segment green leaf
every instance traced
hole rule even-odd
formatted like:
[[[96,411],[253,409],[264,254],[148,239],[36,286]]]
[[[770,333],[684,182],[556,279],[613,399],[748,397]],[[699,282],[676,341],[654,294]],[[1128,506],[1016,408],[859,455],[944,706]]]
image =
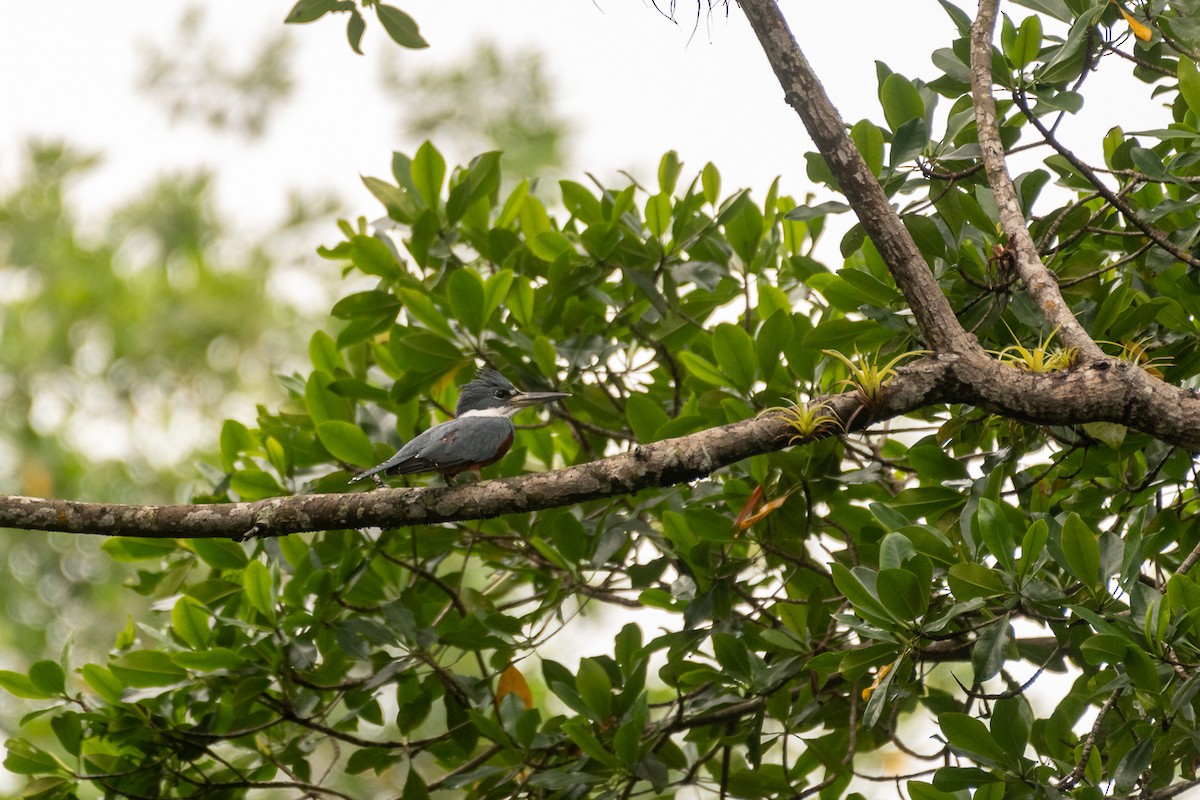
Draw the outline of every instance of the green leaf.
[[[823,219],[829,215],[843,213],[850,210],[850,206],[844,203],[833,201],[827,201],[814,205],[804,204],[798,205],[785,214],[785,219],[804,222]]]
[[[350,295],[338,301],[331,310],[332,315],[341,319],[368,318],[377,318],[382,317],[394,319],[401,308],[401,303],[399,299],[390,293],[376,290],[369,290]]]
[[[998,766],[1006,760],[1006,752],[996,741],[983,722],[967,714],[956,712],[944,712],[937,718],[945,739],[951,748],[968,756],[986,766]]]
[[[1177,65],[1177,76],[1179,83],[1179,90],[1191,112],[1200,118],[1200,71],[1192,60],[1185,56],[1180,56]]]
[[[752,388],[756,376],[755,369],[756,360],[753,340],[742,327],[727,323],[720,323],[713,332],[713,349],[720,371],[730,379],[734,387],[743,392],[747,392]]]
[[[313,372],[306,383],[304,394],[305,408],[314,423],[318,424],[330,420],[341,420],[347,422],[354,418],[354,404],[331,390],[332,377],[324,373]]]
[[[607,672],[595,658],[583,658],[580,662],[575,681],[577,690],[584,703],[593,713],[593,720],[603,723],[612,714],[612,684]]]
[[[911,120],[925,118],[925,106],[919,92],[910,80],[899,74],[893,72],[884,80],[879,92],[879,97],[888,126],[895,132],[900,126]]]
[[[234,671],[247,667],[250,663],[246,658],[227,648],[218,647],[207,650],[177,652],[172,655],[174,662],[183,668],[198,672]]]
[[[4,767],[13,773],[22,775],[59,774],[65,777],[70,774],[65,767],[57,758],[24,740],[18,739],[9,739],[5,741],[6,755],[4,762]]]
[[[276,614],[275,601],[275,591],[270,569],[260,561],[251,561],[246,567],[243,580],[243,586],[246,599],[250,606],[269,620],[273,622]]]
[[[645,730],[645,719],[635,720],[621,725],[613,736],[613,749],[626,769],[631,769],[637,765],[641,751],[641,740]]]
[[[899,301],[902,297],[898,290],[880,280],[866,271],[857,269],[843,269],[835,275],[846,283],[850,289],[858,295],[863,303],[885,308],[894,302]]]
[[[903,664],[903,659],[898,659],[881,678],[871,695],[863,714],[863,725],[867,728],[874,727],[882,716],[884,711],[894,703],[896,696],[896,690],[892,687],[901,671],[906,668]]]
[[[377,15],[386,32],[395,42],[403,47],[411,49],[421,49],[429,46],[427,41],[420,35],[418,25],[412,17],[400,9],[379,2],[375,7]]]
[[[1093,27],[1107,7],[1108,3],[1097,3],[1076,18],[1072,24],[1066,40],[1060,46],[1051,49],[1049,56],[1044,65],[1034,73],[1037,81],[1051,84],[1074,80],[1081,72],[1084,66],[1087,47]]]
[[[292,8],[283,21],[287,24],[302,24],[315,21],[336,7],[338,0],[299,0]]]
[[[171,539],[152,539],[130,538],[107,538],[101,545],[101,549],[113,560],[124,563],[134,563],[139,561],[156,560],[163,558],[177,549],[175,541]]]
[[[958,795],[937,788],[931,784],[914,780],[909,780],[905,785],[911,800],[959,800]]]
[[[49,720],[56,737],[67,753],[75,757],[79,757],[82,751],[83,727],[81,716],[71,713],[56,715]],[[25,797],[38,796],[29,792],[26,786]]]
[[[881,570],[899,568],[907,561],[916,555],[916,551],[910,539],[902,533],[894,530],[885,536],[880,545],[879,565]],[[872,505],[882,509],[887,508],[877,503]],[[906,521],[896,527],[901,527],[907,523]]]
[[[425,141],[415,153],[412,164],[412,180],[419,194],[429,208],[437,208],[440,202],[442,187],[446,171],[446,163],[442,155],[429,141]],[[382,9],[390,7],[381,5],[376,8],[382,17]]]
[[[469,165],[464,178],[453,186],[449,193],[446,209],[448,222],[452,224],[457,222],[476,204],[498,192],[501,180],[501,152],[491,151],[476,156]]]
[[[964,495],[955,490],[938,486],[914,487],[902,491],[893,498],[888,505],[913,519],[925,517],[932,522],[939,514],[961,507],[965,501]]]
[[[409,368],[419,372],[436,374],[452,371],[455,365],[464,360],[462,355],[452,341],[440,335],[424,330],[417,331],[399,338],[392,338],[395,345],[403,355],[403,363]]]
[[[1043,519],[1038,519],[1030,524],[1022,540],[1021,547],[1022,553],[1017,562],[1016,569],[1019,576],[1027,576],[1033,568],[1045,554],[1045,550],[1048,539],[1048,523]]]
[[[743,192],[720,214],[720,221],[725,227],[727,241],[744,264],[751,264],[763,233],[764,215],[750,199],[748,193]]]
[[[529,279],[525,276],[517,276],[514,280],[506,299],[506,303],[509,313],[522,328],[531,331],[537,331],[535,312],[535,291]]]
[[[947,455],[942,447],[931,440],[925,440],[909,449],[906,454],[909,463],[921,477],[944,482],[963,480],[968,478],[968,470],[964,463]]]
[[[575,253],[575,245],[567,236],[556,230],[547,230],[537,234],[528,244],[531,251],[536,256],[546,262],[553,263],[563,256]]]
[[[94,664],[85,664],[80,671],[84,680],[93,691],[107,702],[113,704],[121,702],[126,685],[110,669]]]
[[[770,380],[781,366],[781,356],[790,343],[794,334],[794,327],[789,309],[779,308],[770,314],[759,329],[754,339],[756,360],[761,374],[764,380]]]
[[[429,800],[430,796],[427,785],[419,773],[417,769],[410,768],[401,795],[400,800]]]
[[[210,638],[209,621],[210,617],[204,606],[197,601],[187,596],[181,596],[173,607],[171,616],[172,628],[179,639],[193,649],[200,649],[207,646]]]
[[[386,243],[374,236],[356,234],[349,238],[350,247],[349,256],[353,264],[366,274],[387,278],[394,278],[400,271],[400,267],[397,257]]]
[[[876,590],[879,600],[886,609],[899,620],[907,622],[914,622],[923,616],[928,607],[929,597],[929,587],[920,585],[916,575],[904,568],[880,569],[876,583]]]
[[[1129,640],[1114,634],[1098,633],[1091,636],[1080,644],[1080,652],[1089,664],[1096,665],[1107,663],[1115,667],[1120,667],[1125,658]]]
[[[361,44],[362,38],[365,32],[366,25],[365,20],[360,12],[356,9],[352,9],[347,24],[347,40],[353,51],[359,55],[363,55]]]
[[[660,191],[667,195],[672,194],[675,190],[682,166],[676,151],[672,150],[664,154],[660,161],[658,172],[658,179]]]
[[[981,497],[975,513],[972,519],[973,531],[986,545],[989,553],[996,558],[999,567],[1005,571],[1012,571],[1012,553],[1014,542],[1007,529],[1008,521],[1002,506],[989,498]]]
[[[1127,646],[1123,666],[1123,670],[1130,678],[1134,686],[1141,691],[1156,695],[1162,691],[1163,687],[1156,668],[1154,661],[1147,652],[1135,643],[1131,643]]]
[[[235,420],[224,420],[220,435],[220,446],[222,465],[226,472],[231,472],[235,467],[236,461],[243,455],[258,451],[257,442],[244,424]]]
[[[462,268],[454,271],[450,276],[447,287],[447,295],[450,307],[455,320],[478,337],[487,321],[485,311],[485,289],[483,281],[474,270]]]
[[[1100,556],[1099,547],[1095,534],[1077,513],[1072,512],[1064,522],[1061,537],[1061,545],[1066,561],[1065,565],[1070,573],[1091,590],[1097,590],[1101,579],[1100,570]]]
[[[345,366],[335,341],[329,334],[323,331],[316,331],[310,339],[308,350],[310,362],[314,368],[332,375],[339,371],[344,370]]]
[[[839,563],[834,563],[831,567],[834,583],[838,590],[854,607],[856,612],[866,621],[889,628],[895,618],[873,591],[873,586],[868,586],[863,579],[873,577],[873,574],[863,568],[856,568],[853,572]]]
[[[1028,702],[1023,695],[1001,698],[995,702],[990,727],[992,736],[1002,749],[1013,756],[1019,757],[1023,755],[1030,738],[1032,727],[1032,712]]]
[[[126,685],[135,688],[151,688],[169,686],[184,680],[188,677],[186,670],[176,665],[167,653],[153,650],[136,650],[112,659],[109,663],[109,668],[114,676]]]
[[[701,175],[701,180],[702,190],[706,201],[711,205],[716,206],[720,197],[721,179],[718,169],[709,161],[702,170]]]
[[[1088,435],[1114,450],[1118,450],[1124,441],[1128,431],[1127,427],[1118,423],[1106,422],[1096,422],[1084,423],[1082,427]]]
[[[237,570],[243,569],[249,560],[242,545],[234,541],[219,539],[193,539],[186,544],[205,563],[214,568],[220,570],[228,569]]]
[[[956,599],[964,602],[977,597],[990,597],[1005,593],[1007,589],[1004,582],[997,571],[980,564],[972,563],[959,563],[951,566],[948,573],[948,584]]]
[[[1113,775],[1114,789],[1122,794],[1129,794],[1133,792],[1142,776],[1149,770],[1154,756],[1156,737],[1148,736],[1134,744],[1117,765]]]
[[[1040,51],[1042,39],[1042,27],[1040,17],[1034,15],[1024,19],[1013,40],[1012,46],[1005,49],[1005,55],[1017,70],[1021,70],[1037,58]]]
[[[449,339],[454,337],[453,331],[447,322],[444,314],[439,310],[425,293],[408,289],[398,289],[396,293],[400,300],[407,315],[427,328]]]
[[[615,757],[607,751],[592,731],[588,722],[580,718],[573,718],[562,723],[561,729],[586,755],[608,768],[614,768],[618,765]]]
[[[508,229],[521,215],[522,209],[530,191],[530,185],[528,179],[522,179],[514,188],[505,202],[500,214],[497,218],[495,224],[495,229]]]
[[[14,671],[0,670],[0,688],[17,697],[28,699],[41,700],[50,699],[55,696],[55,692],[48,692],[35,684],[29,676]]]
[[[647,226],[652,235],[660,238],[670,229],[671,221],[671,196],[665,192],[650,196],[647,200],[645,210],[645,217]]]
[[[659,404],[643,393],[633,393],[626,399],[626,419],[638,442],[647,443],[655,441],[655,433],[670,421],[669,417]]]
[[[755,671],[752,665],[752,657],[744,641],[737,637],[723,633],[715,633],[712,638],[712,644],[714,655],[722,670],[723,674],[743,683],[751,683]]]
[[[929,126],[925,119],[921,117],[907,121],[897,129],[893,137],[889,154],[889,164],[894,170],[902,165],[913,160],[923,152],[929,140]]]
[[[353,775],[360,774],[371,769],[378,776],[402,760],[404,756],[382,747],[364,747],[354,750],[346,761],[346,773]],[[409,779],[418,774],[417,770],[409,769]],[[405,793],[401,795],[402,799],[409,796],[406,789]],[[423,797],[428,797],[427,792]],[[418,775],[417,780],[421,781]],[[422,781],[421,786],[425,787]]]
[[[884,159],[884,147],[885,141],[882,131],[875,125],[868,120],[862,120],[853,126],[850,133],[851,137],[867,164],[872,173],[877,176],[882,174]]]
[[[557,351],[553,342],[547,336],[540,335],[534,339],[532,350],[533,359],[539,370],[545,374],[551,374],[556,370],[557,358]]]
[[[318,438],[327,451],[338,461],[362,467],[370,467],[376,462],[375,449],[367,436],[358,426],[339,420],[329,420],[318,424],[316,430]]]
[[[484,285],[484,317],[485,323],[504,302],[510,291],[515,277],[513,271],[508,269],[504,269],[496,272],[488,277]]]
[[[574,217],[589,226],[599,223],[603,220],[603,214],[600,202],[585,186],[573,181],[563,180],[559,182],[563,204]]]
[[[711,385],[722,387],[728,387],[731,383],[730,379],[726,376],[713,364],[697,354],[690,351],[678,352],[677,357],[691,375],[700,380]]]
[[[989,680],[997,675],[1007,659],[1013,639],[1013,630],[1006,618],[1001,618],[991,624],[981,632],[972,648],[972,666],[976,683]]]
[[[420,209],[414,199],[398,186],[378,178],[363,175],[362,180],[364,185],[371,193],[385,208],[390,218],[409,225],[419,215]]]

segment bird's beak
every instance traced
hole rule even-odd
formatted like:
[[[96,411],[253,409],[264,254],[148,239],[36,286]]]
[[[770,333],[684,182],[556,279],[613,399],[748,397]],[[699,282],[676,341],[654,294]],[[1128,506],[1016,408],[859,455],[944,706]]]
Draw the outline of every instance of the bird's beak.
[[[511,405],[519,409],[533,406],[555,401],[570,396],[570,393],[554,392],[522,392],[512,397],[509,401]]]

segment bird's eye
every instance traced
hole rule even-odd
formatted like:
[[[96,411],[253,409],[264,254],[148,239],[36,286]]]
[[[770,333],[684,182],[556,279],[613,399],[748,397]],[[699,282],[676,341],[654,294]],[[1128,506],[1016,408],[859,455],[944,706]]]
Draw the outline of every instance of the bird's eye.
[[[494,392],[494,396],[498,399],[505,399],[509,396],[507,390],[503,389],[498,389]]]

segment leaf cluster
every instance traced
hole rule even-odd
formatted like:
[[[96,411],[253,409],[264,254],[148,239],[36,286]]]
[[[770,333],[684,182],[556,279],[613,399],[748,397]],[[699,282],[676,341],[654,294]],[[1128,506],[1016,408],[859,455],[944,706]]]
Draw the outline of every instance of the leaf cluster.
[[[1042,428],[967,406],[925,408],[897,424],[745,460],[709,479],[643,495],[484,520],[389,530],[339,530],[253,542],[113,540],[105,549],[142,570],[133,588],[158,601],[151,618],[120,631],[109,659],[78,671],[44,661],[0,677],[12,693],[49,702],[50,741],[13,740],[5,766],[34,780],[40,797],[70,797],[83,782],[125,796],[245,796],[270,789],[352,796],[581,797],[672,796],[691,786],[727,797],[844,797],[861,777],[902,781],[913,798],[1165,797],[1195,780],[1200,590],[1191,574],[1200,546],[1192,455],[1112,423]],[[857,225],[842,239],[836,271],[813,249],[839,203],[723,190],[711,163],[687,183],[677,155],[664,155],[653,185],[505,184],[496,152],[453,170],[430,143],[365,183],[391,219],[386,230],[351,221],[321,254],[351,280],[326,330],[311,337],[308,369],[285,378],[287,401],[221,431],[221,479],[204,501],[348,490],[347,481],[453,407],[454,387],[487,363],[525,388],[562,387],[573,396],[544,423],[522,422],[514,448],[487,476],[568,465],[743,419],[795,397],[833,394],[847,381],[851,349],[870,354],[857,368],[880,391],[921,339],[880,255]],[[1167,43],[1188,33],[1178,6],[1150,3],[1152,39],[1131,44],[1140,78],[1181,77],[1170,130],[1106,136],[1106,169],[1124,181],[1115,201],[1099,190],[1093,169],[1058,151],[1016,182],[1033,230],[1072,310],[1094,338],[1123,342],[1179,385],[1196,381],[1196,272],[1185,258],[1197,226],[1190,145],[1198,128],[1185,59]],[[928,83],[878,67],[882,120],[856,122],[851,133],[963,323],[993,352],[1019,346],[1044,368],[1050,334],[999,256],[998,215],[981,175],[966,69],[968,18],[946,4],[961,38],[934,58],[941,75]],[[993,61],[1013,99],[1001,105],[1005,143],[1055,140],[1053,118],[1081,104],[1080,80],[1129,23],[1115,3],[1037,0],[1038,22],[1007,23]],[[911,759],[904,772],[881,774],[874,756],[901,750]],[[837,189],[825,162],[812,155],[809,177]],[[1066,36],[1044,34],[1043,19],[1067,22]],[[937,726],[937,738],[913,731],[914,721]],[[795,421],[815,426],[819,404]]]

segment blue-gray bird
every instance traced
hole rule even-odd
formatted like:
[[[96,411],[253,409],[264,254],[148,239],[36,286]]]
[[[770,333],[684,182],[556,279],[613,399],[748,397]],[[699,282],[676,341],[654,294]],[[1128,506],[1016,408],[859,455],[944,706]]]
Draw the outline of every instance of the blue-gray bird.
[[[495,369],[486,368],[479,371],[475,379],[461,387],[455,411],[455,418],[433,426],[409,441],[393,456],[381,464],[354,477],[352,483],[372,476],[377,484],[382,484],[379,474],[396,475],[435,471],[447,478],[469,470],[479,473],[480,469],[497,461],[507,453],[513,442],[515,430],[511,417],[524,408],[568,397],[568,392],[522,392]]]

